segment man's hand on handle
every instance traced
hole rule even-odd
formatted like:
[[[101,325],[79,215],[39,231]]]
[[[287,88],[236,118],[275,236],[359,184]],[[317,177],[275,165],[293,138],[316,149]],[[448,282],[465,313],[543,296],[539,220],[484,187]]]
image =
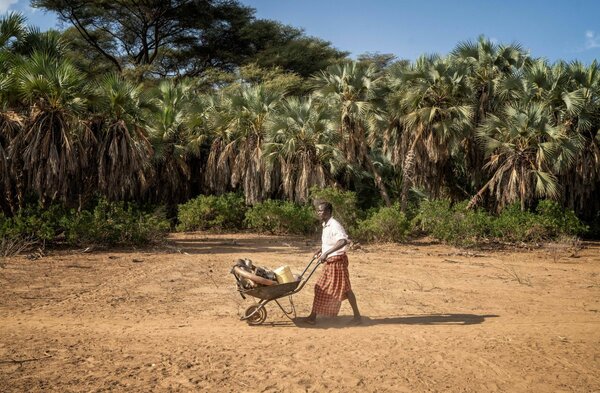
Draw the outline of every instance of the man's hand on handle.
[[[318,262],[319,264],[325,262],[325,261],[327,258],[328,254],[319,253],[318,259],[319,257]]]
[[[318,250],[313,256],[313,258],[317,259],[317,263],[319,264],[323,262],[324,262],[323,253],[322,255],[322,250]]]

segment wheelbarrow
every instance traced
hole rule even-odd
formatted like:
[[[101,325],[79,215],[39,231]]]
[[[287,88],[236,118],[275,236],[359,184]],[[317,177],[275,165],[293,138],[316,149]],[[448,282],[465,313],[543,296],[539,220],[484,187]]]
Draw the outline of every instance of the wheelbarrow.
[[[238,291],[244,300],[248,296],[259,299],[258,303],[251,305],[245,310],[244,314],[240,319],[245,321],[250,325],[260,325],[267,319],[267,311],[265,306],[273,300],[291,321],[296,317],[295,307],[291,296],[302,290],[321,262],[316,262],[304,280],[304,277],[315,260],[319,257],[315,254],[302,273],[295,281],[287,283],[268,285],[271,284],[260,277],[254,277],[253,280],[267,285],[247,289],[243,286],[239,276],[241,272],[240,268],[235,265],[231,272],[236,278]],[[286,310],[278,300],[286,296],[289,297],[290,306],[290,310]]]

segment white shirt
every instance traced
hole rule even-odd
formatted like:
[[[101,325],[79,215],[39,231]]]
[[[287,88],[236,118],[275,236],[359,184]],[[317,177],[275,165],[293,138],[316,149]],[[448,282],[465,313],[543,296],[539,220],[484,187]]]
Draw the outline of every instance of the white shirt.
[[[328,250],[332,249],[337,242],[341,239],[344,239],[348,240],[348,236],[346,232],[340,223],[336,220],[334,218],[330,218],[327,222],[322,224],[323,228],[322,235],[322,253],[325,254]],[[346,250],[346,245],[338,250],[328,255],[328,257],[336,256],[345,254]]]

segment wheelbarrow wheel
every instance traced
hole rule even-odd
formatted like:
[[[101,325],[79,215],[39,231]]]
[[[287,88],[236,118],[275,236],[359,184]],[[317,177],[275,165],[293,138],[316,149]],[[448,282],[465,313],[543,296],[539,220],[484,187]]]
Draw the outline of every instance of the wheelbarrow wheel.
[[[254,311],[260,307],[257,305],[253,305],[248,307],[245,312],[244,317],[246,321],[249,325],[259,325],[263,323],[266,319],[267,315],[266,309],[263,307],[258,311],[255,314]],[[255,315],[250,316],[253,312]]]

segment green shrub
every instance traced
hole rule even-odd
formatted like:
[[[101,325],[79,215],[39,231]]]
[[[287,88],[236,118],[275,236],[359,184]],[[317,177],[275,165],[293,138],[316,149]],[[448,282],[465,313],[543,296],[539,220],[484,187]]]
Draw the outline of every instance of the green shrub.
[[[309,234],[314,232],[318,226],[318,222],[317,217],[312,207],[307,205],[301,206],[295,204],[291,202],[274,200],[268,200],[264,202],[256,205],[247,211],[245,221],[248,227],[259,232],[266,232],[276,234]]]
[[[528,211],[521,211],[518,203],[506,207],[498,216],[493,216],[481,210],[466,210],[466,201],[452,205],[449,200],[437,200],[435,201],[424,201],[421,205],[419,213],[415,219],[416,226],[426,233],[439,240],[450,244],[462,246],[469,246],[485,240],[514,243],[519,242],[536,242],[555,238],[562,235],[567,235],[571,236],[585,233],[587,227],[581,223],[572,211],[563,209],[555,202],[546,200],[540,201],[535,213]]]
[[[100,199],[92,211],[85,210],[80,212],[74,210],[68,211],[61,205],[55,204],[45,209],[36,204],[29,205],[22,209],[16,216],[10,218],[0,217],[0,237],[8,239],[28,239],[28,241],[45,243],[57,243],[65,240],[69,243],[75,245],[93,244],[114,245],[146,244],[163,238],[169,227],[168,221],[158,214],[145,213],[132,204],[126,204],[122,202],[109,202],[104,199]]]
[[[110,202],[101,198],[93,211],[72,212],[62,218],[61,223],[64,228],[67,241],[72,244],[82,245],[89,244],[114,245],[141,245],[158,241],[169,231],[169,224],[164,215],[158,212],[152,213],[143,212],[133,204],[126,204],[122,202]]]
[[[183,204],[179,205],[178,221],[177,230],[182,231],[205,230],[237,230],[242,229],[246,210],[247,210],[243,197],[233,193],[229,193],[221,196],[208,196],[202,195]]]
[[[492,221],[490,229],[492,238],[498,241],[505,242],[526,242],[534,240],[539,240],[540,228],[536,227],[534,214],[528,211],[521,211],[519,203],[515,203],[505,207],[497,217]]]
[[[13,217],[0,220],[0,237],[15,238],[17,237],[28,238],[44,243],[53,240],[62,230],[60,223],[60,219],[65,213],[65,209],[59,205],[52,205],[46,209],[42,208],[39,204],[31,204],[22,209]]]
[[[400,208],[397,204],[391,207],[383,207],[375,211],[367,218],[358,222],[353,234],[353,237],[359,240],[370,242],[400,242],[406,238],[410,231],[410,222],[400,210]]]
[[[452,206],[450,200],[436,200],[434,201],[424,201],[421,205],[419,212],[415,218],[414,223],[420,230],[441,241],[455,245],[464,246],[470,246],[484,239],[488,238],[490,231],[490,226],[492,218],[489,214],[482,210],[466,210],[467,201],[456,204]]]
[[[345,191],[333,188],[325,188],[321,189],[313,186],[310,191],[310,198],[314,205],[318,202],[325,201],[331,203],[333,207],[333,217],[342,224],[342,225],[346,230],[351,231],[356,226],[357,222],[360,217],[362,212],[357,207],[357,198],[355,193],[350,191]]]
[[[577,217],[573,211],[569,209],[563,209],[557,202],[550,200],[543,200],[538,203],[536,210],[536,220],[545,230],[546,237],[554,238],[563,235],[567,235],[572,236],[585,234],[588,229]]]
[[[535,213],[520,210],[519,204],[514,204],[504,209],[494,221],[491,228],[492,236],[499,241],[514,242],[537,242],[556,238],[562,235],[567,235],[572,236],[584,234],[587,228],[576,216],[572,210],[565,209],[561,208],[557,202],[548,200],[543,200],[538,203]]]

